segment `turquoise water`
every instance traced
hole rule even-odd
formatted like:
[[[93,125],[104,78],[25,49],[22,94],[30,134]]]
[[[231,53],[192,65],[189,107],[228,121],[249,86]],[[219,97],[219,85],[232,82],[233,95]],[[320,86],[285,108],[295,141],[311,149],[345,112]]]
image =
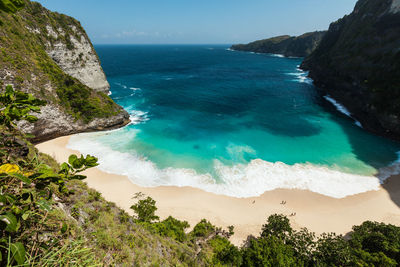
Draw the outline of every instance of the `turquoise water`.
[[[389,170],[380,169],[394,163],[398,158],[399,144],[367,133],[349,117],[337,111],[333,105],[316,94],[314,87],[304,72],[297,68],[303,59],[229,51],[227,46],[206,45],[190,46],[169,45],[165,46],[150,45],[146,46],[96,46],[97,50],[111,87],[112,98],[130,112],[134,123],[122,129],[105,133],[85,134],[72,139],[70,145],[84,152],[95,152],[106,171],[128,175],[133,182],[143,186],[173,185],[198,187],[211,192],[241,197],[255,196],[276,188],[300,188],[338,197],[375,189],[380,181],[373,174],[385,179]]]

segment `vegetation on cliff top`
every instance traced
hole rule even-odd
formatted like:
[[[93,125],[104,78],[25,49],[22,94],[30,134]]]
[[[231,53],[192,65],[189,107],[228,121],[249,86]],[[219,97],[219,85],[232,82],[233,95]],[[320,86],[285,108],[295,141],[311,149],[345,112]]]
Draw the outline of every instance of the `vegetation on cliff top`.
[[[310,54],[317,46],[321,40],[325,33],[326,32],[320,32],[312,32],[301,35],[302,36],[292,37],[287,35],[279,36],[267,39],[255,41],[248,44],[242,44],[234,45],[231,47],[233,50],[254,52],[259,53],[266,53],[281,54],[285,56],[304,57]]]
[[[64,15],[48,11],[38,3],[25,0],[0,0],[0,78],[1,76],[0,87],[7,83],[13,84],[17,89],[29,92],[51,104],[59,106],[76,119],[88,122],[96,118],[108,117],[118,114],[122,109],[103,93],[99,93],[84,85],[76,79],[64,73],[60,68],[46,53],[46,46],[51,46],[59,42],[66,44],[69,49],[74,49],[70,38],[74,35],[85,34],[79,22],[72,18]],[[47,26],[64,33],[55,38],[48,31]],[[78,30],[74,32],[73,27]]]
[[[390,9],[393,1],[369,0],[360,0],[352,13],[331,24],[327,33],[316,50],[303,62],[302,67],[310,71],[310,75],[319,86],[323,86],[327,92],[344,103],[367,128],[381,133],[392,131],[399,136],[400,132],[399,120],[400,112],[400,26],[400,13],[391,12]]]

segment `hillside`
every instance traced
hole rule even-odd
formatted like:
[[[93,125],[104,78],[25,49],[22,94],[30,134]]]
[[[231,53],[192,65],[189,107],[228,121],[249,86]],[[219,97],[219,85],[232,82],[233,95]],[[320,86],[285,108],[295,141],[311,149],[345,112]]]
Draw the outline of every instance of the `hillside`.
[[[318,32],[314,32],[306,33],[300,36],[293,37],[286,35],[271,38],[262,40],[255,41],[248,44],[243,44],[233,45],[231,49],[239,51],[246,51],[251,52],[262,53],[281,54],[288,57],[304,57],[309,55],[317,46],[325,33],[324,31]]]
[[[400,14],[400,0],[359,0],[351,14],[331,24],[327,33],[315,51],[305,59],[301,67],[310,71],[309,75],[320,89],[322,94],[329,94],[343,104],[350,110],[354,117],[362,123],[363,127],[372,132],[400,140]]]
[[[39,115],[40,120],[32,126],[25,123],[20,124],[20,128],[25,132],[35,135],[35,141],[40,141],[59,136],[80,132],[97,130],[124,125],[129,122],[129,116],[121,107],[117,105],[107,96],[109,85],[102,69],[97,55],[87,35],[79,22],[70,17],[47,10],[38,3],[25,0],[1,0],[0,13],[0,85],[2,89],[7,84],[12,84],[15,88],[32,94],[48,102]]]

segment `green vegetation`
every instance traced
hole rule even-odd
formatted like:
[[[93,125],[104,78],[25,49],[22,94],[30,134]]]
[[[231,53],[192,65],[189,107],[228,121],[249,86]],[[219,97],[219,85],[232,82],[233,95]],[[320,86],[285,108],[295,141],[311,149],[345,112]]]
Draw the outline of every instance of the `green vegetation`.
[[[14,121],[18,121],[25,120],[30,122],[34,122],[38,120],[35,116],[28,114],[31,112],[40,112],[40,106],[46,105],[46,102],[35,98],[30,94],[28,94],[21,92],[15,92],[12,86],[8,84],[4,93],[0,93],[0,104],[6,108],[0,110],[0,124],[6,126],[8,130],[12,130],[15,126]]]
[[[399,49],[400,13],[388,12],[393,1],[367,0],[359,0],[356,5],[354,12],[331,24],[330,28],[318,47],[303,63],[301,67],[310,70],[310,76],[330,94],[345,104],[361,121],[368,128],[382,134],[387,134],[392,132],[398,137],[400,133],[399,122],[398,118],[400,113],[400,53]]]
[[[71,35],[80,40],[80,34],[86,34],[79,22],[72,18],[64,15],[48,11],[38,3],[25,0],[0,0],[0,70],[6,70],[12,74],[4,78],[4,83],[13,83],[16,89],[28,91],[35,96],[47,101],[48,104],[59,106],[76,119],[86,123],[96,118],[110,117],[119,113],[122,109],[117,105],[106,94],[96,92],[70,76],[64,73],[60,68],[47,54],[45,50],[59,42],[64,43],[70,49],[74,49],[71,40]],[[47,26],[52,27],[56,32],[61,31],[65,34],[58,34],[57,38],[48,34]],[[13,8],[4,9],[13,6],[18,7],[19,11]],[[12,15],[11,11],[16,13]]]
[[[25,4],[23,0],[0,0],[0,10],[7,12],[9,12],[13,13],[24,7]]]
[[[296,37],[292,37],[287,35],[279,36],[267,39],[255,41],[248,44],[243,44],[233,45],[232,48],[234,50],[243,51],[247,51],[259,53],[266,53],[281,54],[286,56],[303,57],[308,56],[317,46],[321,40],[325,33],[326,32],[320,32],[316,31],[318,32],[313,32],[304,34]]]
[[[37,120],[36,116],[28,115],[30,111],[40,111],[39,106],[44,105],[43,101],[39,100],[28,94],[21,92],[15,92],[11,86],[7,86],[5,93],[0,95],[1,118],[0,123],[2,130],[0,140],[1,147],[0,172],[0,262],[7,266],[11,264],[22,264],[26,262],[27,248],[37,253],[44,246],[51,245],[37,240],[32,243],[32,235],[41,231],[43,226],[42,224],[51,209],[54,186],[60,193],[67,194],[68,190],[65,186],[66,181],[86,178],[78,173],[97,165],[97,159],[90,156],[78,158],[74,155],[69,158],[69,162],[61,164],[61,169],[57,172],[53,169],[39,160],[36,154],[32,155],[29,145],[23,138],[15,135],[14,121],[25,120],[32,122]]]
[[[235,229],[230,226],[227,232],[203,219],[189,232],[189,223],[169,217],[161,222],[156,214],[156,201],[138,192],[134,197],[137,201],[132,207],[134,215],[130,215],[113,204],[104,200],[100,193],[88,188],[82,181],[85,177],[78,173],[97,165],[97,159],[90,156],[84,157],[70,156],[68,162],[58,165],[51,157],[38,153],[28,141],[12,127],[14,120],[28,118],[28,112],[19,118],[18,112],[11,107],[22,101],[30,111],[36,111],[42,102],[28,94],[14,91],[10,87],[0,97],[1,111],[8,110],[8,118],[2,121],[0,136],[0,263],[5,266],[21,265],[28,266],[112,266],[116,265],[141,266],[397,266],[400,261],[400,227],[373,222],[366,222],[359,226],[354,226],[352,231],[346,238],[332,234],[324,234],[318,237],[306,229],[294,230],[291,226],[288,218],[282,215],[271,215],[263,226],[259,237],[249,237],[243,247],[239,248],[230,243],[229,239]]]
[[[0,266],[396,266],[400,265],[400,227],[369,221],[357,226],[345,237],[329,233],[318,236],[306,229],[296,230],[291,227],[289,219],[283,215],[276,214],[269,217],[258,237],[249,236],[242,248],[235,247],[228,239],[234,234],[233,225],[225,231],[203,218],[191,231],[188,222],[171,217],[161,220],[157,215],[156,201],[139,193],[133,197],[138,201],[132,206],[133,216],[112,203],[105,200],[100,193],[87,187],[80,172],[97,165],[97,158],[71,155],[67,162],[60,165],[49,156],[39,153],[15,127],[15,122],[23,120],[33,122],[38,119],[30,113],[39,111],[44,102],[35,97],[40,97],[48,103],[61,105],[76,118],[87,122],[97,117],[109,116],[119,112],[120,108],[103,94],[95,92],[64,73],[45,52],[45,45],[52,45],[57,41],[65,42],[70,50],[74,47],[70,38],[75,34],[70,26],[81,28],[78,22],[66,16],[49,12],[36,3],[18,0],[0,0],[0,70],[8,70],[14,74],[0,81],[1,86],[12,82],[17,90],[7,85],[0,95]],[[51,25],[55,30],[61,27],[66,34],[58,40],[47,35],[46,25]],[[374,84],[377,78],[372,77],[364,80],[366,84]],[[49,83],[55,88],[55,92],[44,89]]]

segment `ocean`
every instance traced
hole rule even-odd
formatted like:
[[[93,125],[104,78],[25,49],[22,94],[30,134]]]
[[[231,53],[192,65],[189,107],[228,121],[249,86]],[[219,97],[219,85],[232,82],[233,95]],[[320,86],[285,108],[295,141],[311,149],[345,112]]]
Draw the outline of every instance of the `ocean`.
[[[285,58],[279,55],[231,51],[227,45],[96,45],[96,49],[111,87],[111,98],[126,109],[131,115],[132,123],[124,128],[112,131],[80,134],[71,138],[68,147],[99,157],[100,169],[106,172],[125,175],[135,184],[146,187],[165,186],[191,186],[215,193],[237,197],[253,197],[278,188],[303,189],[338,198],[378,189],[381,182],[392,174],[400,172],[399,156],[400,144],[366,132],[344,107],[329,96],[319,97],[306,72],[299,69],[302,58]]]

